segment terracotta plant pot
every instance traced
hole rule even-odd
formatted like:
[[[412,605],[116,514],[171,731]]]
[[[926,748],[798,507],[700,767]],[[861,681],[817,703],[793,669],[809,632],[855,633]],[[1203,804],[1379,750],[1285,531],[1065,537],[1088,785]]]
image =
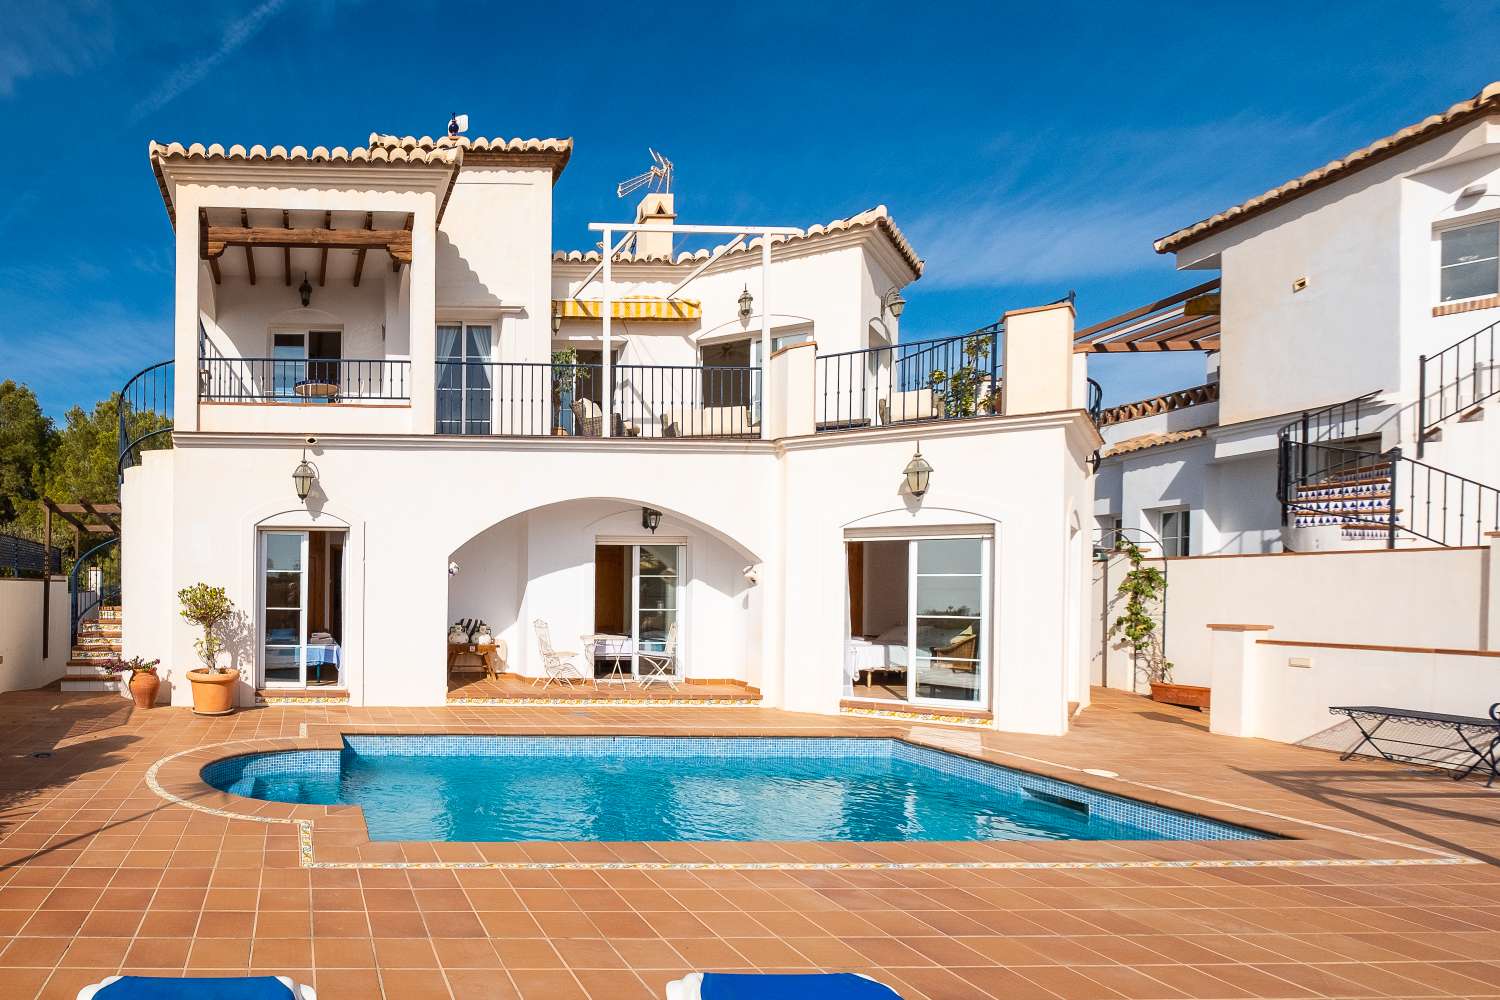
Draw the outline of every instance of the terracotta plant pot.
[[[1202,710],[1209,710],[1211,688],[1203,686],[1187,685],[1157,682],[1151,682],[1151,700],[1161,703]]]
[[[128,686],[136,708],[147,709],[153,707],[160,685],[160,679],[156,673],[143,671],[132,673]]]
[[[235,711],[235,693],[240,674],[236,668],[220,673],[211,673],[202,669],[189,671],[187,675],[191,684],[194,709],[196,715],[215,716],[231,714]]]

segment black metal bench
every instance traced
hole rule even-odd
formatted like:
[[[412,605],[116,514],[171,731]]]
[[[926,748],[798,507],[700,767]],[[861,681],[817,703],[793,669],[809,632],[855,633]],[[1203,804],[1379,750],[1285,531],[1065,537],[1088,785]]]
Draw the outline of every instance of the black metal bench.
[[[1465,716],[1377,706],[1350,706],[1330,707],[1330,713],[1348,716],[1358,729],[1363,739],[1339,758],[1346,761],[1367,744],[1385,760],[1429,764],[1434,762],[1433,754],[1444,754],[1450,763],[1457,764],[1452,778],[1462,780],[1481,767],[1488,770],[1487,788],[1500,776],[1500,761],[1496,758],[1500,745],[1500,702],[1489,708],[1489,717]],[[1455,734],[1463,746],[1442,742],[1435,736],[1429,741],[1380,734],[1382,727],[1392,721]],[[1403,751],[1400,747],[1420,748],[1428,752],[1429,756]]]

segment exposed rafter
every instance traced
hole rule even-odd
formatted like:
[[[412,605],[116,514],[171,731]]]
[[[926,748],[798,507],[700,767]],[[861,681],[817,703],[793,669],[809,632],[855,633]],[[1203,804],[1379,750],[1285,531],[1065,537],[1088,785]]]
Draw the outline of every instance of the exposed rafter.
[[[253,251],[253,246],[247,242],[243,244],[246,256],[249,282],[252,286],[256,284],[256,276]],[[212,252],[213,244],[212,228],[211,226],[206,237],[208,241],[208,250],[207,254],[210,260],[216,255]],[[249,230],[248,212],[243,207],[240,211],[241,225],[243,229]],[[218,253],[222,254],[222,247]]]
[[[319,277],[319,286],[323,287],[326,282],[328,255],[328,247],[324,246],[321,250],[320,268]],[[324,228],[331,231],[332,229],[332,218],[331,211],[325,211],[324,218]]]
[[[357,253],[356,262],[353,278],[353,287],[359,287],[366,255],[366,248],[360,248]],[[367,211],[364,226],[364,231],[373,231],[373,214]],[[410,235],[406,235],[409,255]]]
[[[283,248],[284,272],[284,283],[287,288],[291,286],[291,246],[286,244]],[[289,213],[287,209],[282,209],[282,218],[283,228],[287,230],[291,229]]]
[[[199,209],[199,225],[200,255],[207,258],[211,274],[215,285],[222,285],[222,277],[218,257],[206,257],[206,247],[208,224],[206,209]]]
[[[1220,341],[1220,321],[1216,291],[1221,283],[1218,278],[1077,331],[1074,340],[1074,353],[1107,353],[1218,350]]]

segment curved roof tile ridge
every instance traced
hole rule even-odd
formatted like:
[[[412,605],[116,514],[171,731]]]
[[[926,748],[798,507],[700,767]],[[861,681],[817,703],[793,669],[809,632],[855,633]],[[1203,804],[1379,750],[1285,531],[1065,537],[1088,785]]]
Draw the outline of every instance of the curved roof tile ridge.
[[[573,139],[556,137],[540,138],[511,138],[493,137],[443,136],[436,139],[430,136],[418,137],[372,132],[368,140],[369,147],[429,150],[443,148],[457,148],[491,152],[521,152],[572,153]]]
[[[1473,98],[1455,103],[1442,113],[1432,115],[1261,194],[1156,240],[1154,246],[1158,253],[1170,252],[1249,217],[1267,210],[1381,160],[1434,135],[1492,113],[1500,113],[1500,80],[1485,85]]]
[[[873,228],[885,235],[916,276],[920,278],[925,265],[903,233],[891,217],[888,208],[883,204],[848,217],[810,226],[799,234],[771,237],[772,246],[804,242],[843,232],[864,228]],[[631,256],[619,258],[621,263],[665,263],[675,265],[699,263],[711,257],[711,252],[705,249],[694,251],[683,251],[673,260],[659,256],[648,258]],[[601,250],[585,250],[553,251],[554,262],[573,262],[598,263],[602,258]],[[723,256],[727,258],[758,251],[765,237],[758,236]]]

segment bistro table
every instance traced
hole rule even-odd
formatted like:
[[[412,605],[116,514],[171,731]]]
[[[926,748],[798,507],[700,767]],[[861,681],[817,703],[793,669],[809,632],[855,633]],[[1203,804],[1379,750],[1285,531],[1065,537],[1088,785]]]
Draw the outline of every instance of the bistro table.
[[[631,661],[634,655],[634,645],[631,636],[603,633],[581,635],[585,653],[591,666],[599,659],[607,659],[612,661],[610,670],[598,683],[626,684],[633,680],[631,674],[622,669],[622,664]]]

